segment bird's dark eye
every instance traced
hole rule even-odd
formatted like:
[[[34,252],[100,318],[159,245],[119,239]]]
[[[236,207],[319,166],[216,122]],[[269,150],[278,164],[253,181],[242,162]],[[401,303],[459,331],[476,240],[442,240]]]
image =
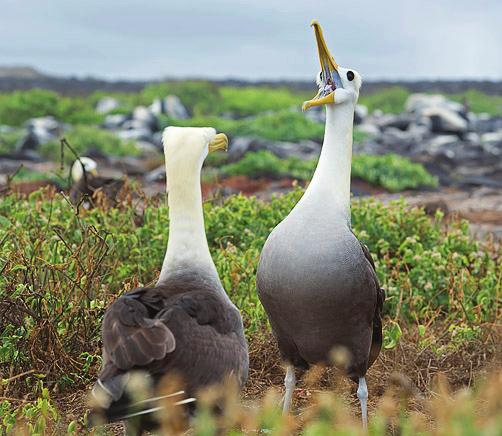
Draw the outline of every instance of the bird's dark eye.
[[[347,73],[347,77],[349,81],[352,81],[354,78],[355,77],[354,72],[349,70]]]

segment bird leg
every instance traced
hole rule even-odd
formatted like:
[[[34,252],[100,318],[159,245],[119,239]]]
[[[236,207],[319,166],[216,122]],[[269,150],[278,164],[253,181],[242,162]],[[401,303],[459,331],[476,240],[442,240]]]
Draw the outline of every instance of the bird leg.
[[[289,411],[292,399],[293,393],[296,383],[295,371],[294,366],[288,365],[286,370],[285,381],[284,379],[285,389],[285,393],[283,405],[283,414],[287,414]]]
[[[361,412],[363,429],[367,431],[367,407],[368,391],[366,382],[365,377],[359,377],[359,383],[357,391],[357,395],[360,401],[361,407]]]

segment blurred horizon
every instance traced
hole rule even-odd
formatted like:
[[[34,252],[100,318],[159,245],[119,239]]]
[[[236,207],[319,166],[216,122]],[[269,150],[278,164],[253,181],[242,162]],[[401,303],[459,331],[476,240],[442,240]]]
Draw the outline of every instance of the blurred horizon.
[[[109,1],[88,0],[85,5],[57,0],[45,4],[29,0],[4,0],[0,20],[0,50],[3,66],[29,66],[49,76],[138,81],[197,78],[213,80],[278,81],[312,81],[318,69],[317,55],[312,31],[309,25],[312,18],[318,19],[323,27],[328,45],[338,63],[356,69],[369,81],[464,80],[502,80],[502,58],[498,55],[502,32],[498,19],[502,14],[502,3],[495,0],[484,0],[477,2],[446,0],[441,2],[386,0],[377,4],[366,0],[357,0],[342,4],[319,0],[307,4],[280,0],[273,2],[258,0],[250,4],[241,1],[217,0],[210,2],[168,4],[160,0],[143,3],[137,0]]]

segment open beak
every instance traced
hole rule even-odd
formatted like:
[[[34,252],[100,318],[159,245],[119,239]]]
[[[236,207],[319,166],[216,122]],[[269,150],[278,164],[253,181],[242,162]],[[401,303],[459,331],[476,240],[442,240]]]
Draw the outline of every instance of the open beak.
[[[213,152],[218,150],[222,150],[227,151],[228,149],[228,140],[227,136],[223,133],[219,133],[217,134],[216,134],[213,140],[209,142],[208,146],[208,150],[209,152]]]
[[[337,87],[342,87],[342,83],[338,71],[338,65],[329,51],[326,44],[321,27],[317,20],[313,20],[311,26],[313,27],[317,45],[319,60],[321,68],[321,82],[319,85],[319,92],[314,98],[303,103],[302,110],[306,110],[314,106],[318,106],[330,103],[334,103],[334,92]]]

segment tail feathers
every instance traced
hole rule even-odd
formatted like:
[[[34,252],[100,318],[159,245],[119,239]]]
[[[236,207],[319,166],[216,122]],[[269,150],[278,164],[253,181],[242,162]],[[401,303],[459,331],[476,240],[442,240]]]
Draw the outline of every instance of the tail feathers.
[[[148,409],[142,410],[138,412],[128,414],[121,417],[116,420],[122,420],[129,419],[134,417],[148,414],[156,412],[165,409],[165,407],[163,406],[159,406]],[[174,403],[174,405],[183,405],[195,402],[197,400],[194,398],[188,398]]]
[[[122,386],[122,396],[117,398],[113,395],[114,391],[110,390],[108,381],[104,384],[99,378],[91,393],[91,411],[88,416],[89,427],[92,427],[112,422],[128,419],[137,416],[147,415],[164,409],[164,406],[158,406],[158,402],[165,399],[183,395],[186,393],[182,390],[164,395],[151,397],[135,401],[126,391]],[[180,405],[196,402],[194,398],[187,398],[173,404]]]

